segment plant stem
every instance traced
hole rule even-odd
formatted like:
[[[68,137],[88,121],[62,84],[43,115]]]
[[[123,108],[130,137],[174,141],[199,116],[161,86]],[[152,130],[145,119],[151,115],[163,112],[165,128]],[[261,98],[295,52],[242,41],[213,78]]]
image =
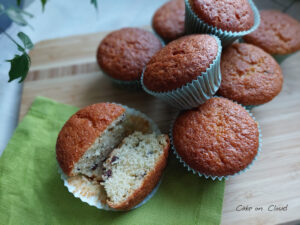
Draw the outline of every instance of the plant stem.
[[[0,28],[1,31],[13,42],[18,46],[20,45],[8,34],[5,30],[3,30]]]

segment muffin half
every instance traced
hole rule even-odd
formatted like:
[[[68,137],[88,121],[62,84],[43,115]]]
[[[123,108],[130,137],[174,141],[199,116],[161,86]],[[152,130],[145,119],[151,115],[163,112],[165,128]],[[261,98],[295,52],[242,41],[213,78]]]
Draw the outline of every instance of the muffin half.
[[[161,135],[156,127],[151,120],[147,119],[144,115],[126,107],[111,103],[99,103],[87,107],[80,110],[71,117],[63,127],[58,136],[56,148],[56,154],[59,165],[63,172],[63,178],[67,187],[73,194],[89,204],[94,205],[100,208],[126,210],[133,208],[144,200],[151,193],[160,180],[162,174],[167,162],[168,151],[169,147],[169,139],[167,135]],[[117,175],[121,168],[122,176]]]

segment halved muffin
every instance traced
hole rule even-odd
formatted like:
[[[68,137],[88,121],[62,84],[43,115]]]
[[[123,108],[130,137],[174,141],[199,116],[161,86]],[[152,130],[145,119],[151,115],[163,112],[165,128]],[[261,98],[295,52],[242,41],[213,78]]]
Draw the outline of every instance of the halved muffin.
[[[103,176],[103,185],[107,194],[107,204],[112,208],[125,210],[133,207],[143,200],[152,190],[157,184],[166,165],[168,155],[169,143],[168,135],[144,134],[140,132],[135,132],[124,139],[119,147],[113,150],[109,157],[105,162],[103,166],[104,171]]]
[[[169,139],[167,135],[161,135],[153,127],[150,121],[120,105],[109,103],[99,103],[87,107],[80,110],[71,117],[64,125],[58,136],[56,147],[56,152],[57,160],[64,174],[68,176],[67,181],[69,185],[73,186],[70,179],[76,176],[76,184],[77,188],[73,191],[68,187],[74,195],[79,190],[78,196],[83,195],[83,201],[88,202],[85,196],[92,196],[95,200],[95,195],[100,195],[96,198],[99,205],[103,204],[115,209],[124,210],[130,209],[139,203],[154,189],[161,177],[163,170],[166,166],[169,146]],[[117,168],[122,167],[125,176],[114,176],[118,174],[115,169],[116,162],[120,163]],[[105,189],[106,193],[99,191],[90,191],[90,185],[95,190]],[[136,176],[143,171],[143,177]],[[95,184],[100,186],[95,189]],[[128,164],[124,164],[124,162],[132,162]],[[125,171],[132,171],[126,174]]]

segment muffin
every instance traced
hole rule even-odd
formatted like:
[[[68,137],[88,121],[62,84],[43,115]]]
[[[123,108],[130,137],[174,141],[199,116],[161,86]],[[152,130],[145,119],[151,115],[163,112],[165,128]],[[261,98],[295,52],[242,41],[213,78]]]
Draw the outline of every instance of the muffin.
[[[248,30],[254,25],[254,15],[250,5],[247,0],[221,0],[223,1],[217,0],[210,1],[206,0],[189,0],[190,4],[194,13],[202,20],[206,23],[212,26],[223,30],[235,32],[243,31]]]
[[[64,173],[69,176],[75,176],[79,174],[83,174],[88,177],[102,180],[102,169],[101,162],[105,160],[110,151],[118,145],[124,137],[126,132],[125,127],[125,108],[117,104],[105,103],[99,103],[84,108],[75,113],[64,125],[57,138],[56,149],[57,160]]]
[[[273,10],[261,10],[260,13],[261,21],[260,25],[257,30],[243,37],[244,41],[248,43],[253,44],[261,48],[270,54],[275,55],[285,55],[293,53],[300,49],[300,40],[299,36],[300,32],[300,22],[294,19],[288,15],[279,11]]]
[[[63,176],[68,176],[64,179],[68,188],[75,196],[80,198],[89,203],[94,199],[101,200],[104,208],[122,210],[127,210],[133,208],[144,200],[152,191],[158,183],[166,165],[169,146],[169,139],[167,135],[160,134],[150,123],[151,121],[142,116],[131,109],[112,103],[99,103],[84,108],[75,113],[65,124],[58,135],[56,147],[56,155],[59,165],[63,172]],[[73,188],[71,187],[74,183],[78,185]],[[100,196],[95,196],[96,192]]]
[[[153,56],[147,64],[142,77],[142,85],[146,92],[164,100],[176,107],[185,109],[194,107],[204,102],[215,94],[220,85],[221,77],[219,67],[219,63],[221,52],[221,47],[219,39],[215,36],[205,35],[193,35],[185,36],[171,42]]]
[[[221,179],[244,170],[253,162],[260,148],[260,137],[258,125],[256,121],[251,116],[242,106],[230,100],[220,97],[214,97],[198,107],[181,113],[176,119],[171,130],[172,136],[173,148],[177,156],[185,166],[201,175],[215,179]]]
[[[187,33],[205,33],[214,34],[218,36],[221,40],[223,45],[227,45],[231,43],[235,40],[253,31],[258,27],[259,23],[259,14],[257,9],[252,1],[244,0],[210,0],[212,1],[204,0],[185,0],[186,8],[185,24],[185,28]]]
[[[100,67],[104,72],[107,75],[114,81],[115,81],[119,84],[134,84],[132,85],[139,84],[140,77],[142,73],[143,69],[146,64],[155,53],[162,48],[161,41],[152,33],[142,29],[136,28],[125,28],[112,32],[105,37],[101,42],[98,48],[97,53],[97,61]]]
[[[184,35],[184,25],[185,7],[184,0],[171,0],[158,9],[155,13],[152,20],[152,26],[156,33],[166,42],[168,42],[176,39]]]
[[[140,132],[135,132],[123,140],[119,147],[113,150],[109,157],[104,163],[105,172],[103,176],[103,183],[102,183],[107,194],[107,201],[108,206],[115,209],[126,210],[130,209],[139,203],[152,191],[159,181],[162,173],[166,165],[167,161],[169,145],[169,140],[166,135],[144,134]]]
[[[273,57],[261,49],[253,45],[244,43],[235,43],[225,49],[222,54],[221,59],[222,82],[218,94],[222,96],[233,100],[246,106],[254,106],[266,103],[270,101],[281,92],[283,81],[283,77],[281,69],[277,62],[273,58]]]

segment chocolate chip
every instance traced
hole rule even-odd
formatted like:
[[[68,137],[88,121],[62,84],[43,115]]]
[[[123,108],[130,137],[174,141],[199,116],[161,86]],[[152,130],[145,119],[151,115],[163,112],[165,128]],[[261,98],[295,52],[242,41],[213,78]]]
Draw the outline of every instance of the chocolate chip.
[[[111,162],[114,162],[120,158],[116,156],[113,156],[111,160]]]
[[[105,158],[101,161],[104,162],[105,162],[107,158]]]
[[[149,155],[154,153],[154,151],[150,151],[146,154],[150,154]]]
[[[109,177],[108,178],[112,176],[112,171],[110,170],[108,170],[105,172],[105,176]]]
[[[96,164],[90,169],[94,171],[98,166],[98,164]]]

